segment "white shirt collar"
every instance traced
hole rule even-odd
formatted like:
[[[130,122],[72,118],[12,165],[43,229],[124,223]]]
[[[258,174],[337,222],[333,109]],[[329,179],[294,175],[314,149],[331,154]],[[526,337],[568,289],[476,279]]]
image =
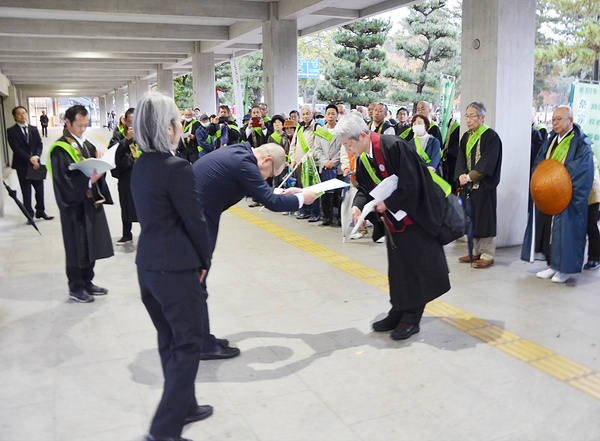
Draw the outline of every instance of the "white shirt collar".
[[[572,133],[573,129],[573,128],[570,130],[562,136],[558,135],[557,136],[557,144],[558,144],[567,136]]]
[[[82,137],[80,138],[74,135],[73,133],[69,132],[74,139],[78,142],[80,146],[84,146],[83,145],[86,140],[85,137]]]

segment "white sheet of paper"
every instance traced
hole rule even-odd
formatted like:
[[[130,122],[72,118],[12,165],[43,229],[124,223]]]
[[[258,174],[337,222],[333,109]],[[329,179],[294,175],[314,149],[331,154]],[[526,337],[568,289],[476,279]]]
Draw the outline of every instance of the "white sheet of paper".
[[[87,177],[91,177],[94,168],[98,174],[101,174],[116,167],[115,162],[115,156],[118,144],[115,144],[105,151],[103,156],[100,158],[89,158],[79,162],[70,164],[69,166],[69,170],[79,170],[84,173]]]
[[[305,189],[313,191],[316,193],[319,193],[327,191],[345,187],[350,186],[350,184],[335,178],[328,180],[305,188]]]
[[[191,134],[190,132],[185,132],[181,134],[181,138],[183,139],[187,139]]]
[[[398,178],[395,174],[386,178],[371,191],[370,194],[375,200],[380,201],[384,200],[390,196],[397,188],[398,182]],[[388,210],[393,215],[395,219],[399,221],[407,215],[406,211],[400,210],[394,213]]]
[[[349,237],[355,234],[362,223],[365,219],[367,215],[371,212],[373,208],[378,201],[376,200],[372,200],[365,205],[358,220],[355,224],[353,229],[352,230],[349,235]]]

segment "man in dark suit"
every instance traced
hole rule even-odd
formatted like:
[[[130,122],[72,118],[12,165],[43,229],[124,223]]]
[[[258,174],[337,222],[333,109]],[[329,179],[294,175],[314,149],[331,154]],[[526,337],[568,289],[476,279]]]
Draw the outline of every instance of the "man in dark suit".
[[[248,196],[273,211],[294,212],[305,204],[312,204],[316,198],[316,193],[295,187],[285,190],[284,194],[278,194],[267,184],[266,179],[280,175],[286,165],[285,152],[281,146],[270,142],[254,149],[248,143],[229,145],[227,148],[216,150],[195,163],[193,167],[197,187],[207,223],[211,248],[213,252],[217,239],[220,217],[223,212],[240,201],[243,197]],[[240,354],[239,348],[229,347],[226,341],[217,339],[210,332],[208,310],[205,311],[203,335],[204,343],[201,359],[208,360],[232,358]]]
[[[22,106],[17,106],[11,111],[16,124],[7,130],[7,137],[10,147],[14,152],[12,164],[12,168],[16,170],[23,197],[23,203],[30,215],[34,216],[31,199],[31,186],[35,189],[36,206],[35,207],[35,217],[39,219],[51,220],[54,216],[49,216],[45,213],[43,180],[31,180],[27,179],[27,172],[29,165],[35,170],[40,169],[40,155],[42,154],[43,144],[39,133],[36,127],[27,123],[27,109]]]

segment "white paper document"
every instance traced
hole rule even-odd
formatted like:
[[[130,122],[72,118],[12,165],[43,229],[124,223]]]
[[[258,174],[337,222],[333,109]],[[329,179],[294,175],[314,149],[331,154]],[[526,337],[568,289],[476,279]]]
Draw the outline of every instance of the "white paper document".
[[[75,163],[69,164],[69,170],[79,170],[84,173],[88,177],[90,178],[95,168],[98,175],[115,168],[115,156],[118,144],[115,144],[105,152],[101,158],[88,158],[82,161]]]
[[[374,206],[380,201],[382,201],[389,197],[397,188],[398,178],[396,175],[391,175],[380,183],[369,193],[374,199],[365,205],[358,220],[355,224],[349,236],[354,235],[368,214],[372,211]],[[395,213],[390,212],[394,217],[395,219],[399,221],[404,218],[407,214],[404,210],[399,210]]]
[[[350,186],[350,184],[335,178],[328,180],[305,188],[305,189],[313,191],[316,193],[321,193],[327,191],[345,187]]]

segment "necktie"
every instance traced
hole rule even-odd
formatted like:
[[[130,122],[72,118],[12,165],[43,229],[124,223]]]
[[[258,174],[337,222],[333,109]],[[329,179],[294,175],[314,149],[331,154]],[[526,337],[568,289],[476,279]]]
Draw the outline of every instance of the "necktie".
[[[22,130],[23,128],[23,133],[26,139],[27,143],[29,142],[29,139],[27,127],[23,127]]]

